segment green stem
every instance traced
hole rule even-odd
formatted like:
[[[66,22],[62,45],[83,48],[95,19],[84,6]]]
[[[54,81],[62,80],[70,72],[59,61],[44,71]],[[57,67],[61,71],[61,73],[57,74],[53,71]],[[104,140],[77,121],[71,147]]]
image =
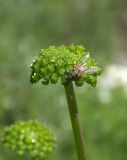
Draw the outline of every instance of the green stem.
[[[75,141],[78,157],[79,160],[86,160],[86,155],[84,147],[83,139],[83,135],[82,134],[80,125],[79,120],[79,116],[76,100],[73,86],[72,82],[70,82],[64,85],[66,94],[66,96],[68,104],[70,115],[73,131]]]

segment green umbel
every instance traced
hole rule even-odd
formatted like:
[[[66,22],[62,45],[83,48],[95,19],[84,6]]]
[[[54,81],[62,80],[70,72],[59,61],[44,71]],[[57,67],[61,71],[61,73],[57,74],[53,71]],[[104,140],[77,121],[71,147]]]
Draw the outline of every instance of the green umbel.
[[[75,45],[65,46],[64,45],[59,47],[51,46],[47,49],[41,50],[38,56],[34,59],[32,65],[31,63],[31,68],[32,70],[30,79],[31,83],[35,83],[39,81],[40,79],[42,82],[42,84],[46,85],[50,83],[56,83],[60,80],[62,85],[64,85],[70,81],[74,81],[77,86],[81,86],[86,82],[93,86],[96,86],[97,80],[97,76],[100,75],[101,71],[94,59],[91,58],[88,52],[87,53],[85,49],[83,46],[79,45]]]
[[[6,147],[14,151],[20,156],[22,156],[27,153],[32,159],[36,159],[41,160],[45,159],[50,152],[52,152],[55,147],[55,138],[53,134],[46,126],[42,124],[37,121],[29,120],[31,121],[23,122],[18,122],[15,124],[5,128],[5,130],[3,138],[3,142],[5,146]]]

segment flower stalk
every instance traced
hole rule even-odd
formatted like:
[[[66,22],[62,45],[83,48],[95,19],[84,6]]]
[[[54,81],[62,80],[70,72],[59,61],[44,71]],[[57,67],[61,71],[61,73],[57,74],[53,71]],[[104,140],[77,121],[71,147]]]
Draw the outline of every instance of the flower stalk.
[[[71,122],[73,130],[74,137],[75,141],[76,149],[77,149],[78,159],[81,160],[86,160],[86,156],[84,144],[82,131],[80,125],[79,119],[79,115],[76,101],[73,85],[71,81],[70,82],[64,85],[66,96],[68,104],[69,111],[70,115]]]

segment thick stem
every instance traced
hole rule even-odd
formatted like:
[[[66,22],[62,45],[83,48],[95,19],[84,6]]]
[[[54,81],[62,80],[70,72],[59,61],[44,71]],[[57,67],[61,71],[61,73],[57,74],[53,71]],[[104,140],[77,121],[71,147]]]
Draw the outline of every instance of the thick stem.
[[[78,157],[79,160],[86,160],[86,155],[84,147],[83,138],[83,137],[79,121],[79,117],[77,105],[76,101],[75,96],[74,90],[72,82],[70,82],[64,85],[66,94],[66,96],[68,104],[70,115],[72,125],[74,137],[77,151]]]

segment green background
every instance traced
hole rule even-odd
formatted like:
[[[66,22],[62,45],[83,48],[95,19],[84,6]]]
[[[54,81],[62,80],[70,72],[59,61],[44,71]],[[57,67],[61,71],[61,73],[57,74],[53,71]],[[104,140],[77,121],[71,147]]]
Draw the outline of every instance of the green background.
[[[85,46],[86,50],[90,51],[92,56],[98,61],[104,72],[102,76],[104,76],[106,66],[107,66],[115,62],[124,63],[117,59],[122,56],[120,53],[126,53],[127,50],[126,45],[127,25],[126,21],[127,13],[127,0],[121,0],[54,0],[50,1],[44,0],[0,0],[0,134],[2,137],[3,128],[19,120],[37,119],[42,122],[47,124],[53,130],[57,137],[57,147],[54,153],[47,158],[50,160],[64,159],[73,160],[77,160],[76,153],[74,146],[73,136],[70,123],[68,110],[63,87],[59,84],[55,85],[42,86],[41,83],[31,85],[29,81],[30,77],[30,64],[32,63],[32,59],[37,55],[41,48],[46,48],[50,45],[54,45],[58,46],[63,44],[67,45],[74,44],[80,44]],[[110,90],[111,98],[108,102],[104,102],[98,97],[99,89],[99,84],[96,89],[86,85],[81,88],[75,88],[77,100],[81,117],[80,119],[83,130],[88,160],[127,160],[127,115],[127,97],[123,89],[122,85],[116,85],[116,87]],[[20,160],[13,152],[6,151],[2,143],[0,143],[0,160]]]

